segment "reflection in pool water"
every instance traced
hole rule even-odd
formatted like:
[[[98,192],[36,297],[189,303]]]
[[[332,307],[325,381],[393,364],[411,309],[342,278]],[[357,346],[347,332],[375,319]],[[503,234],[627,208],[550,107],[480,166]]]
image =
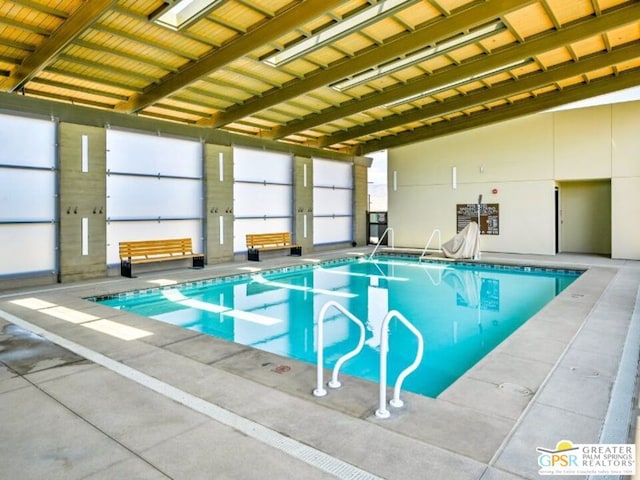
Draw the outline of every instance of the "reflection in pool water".
[[[366,339],[363,351],[344,365],[342,372],[375,381],[379,378],[380,325],[388,311],[397,310],[419,329],[424,338],[425,355],[418,369],[405,380],[403,389],[429,396],[435,397],[576,279],[580,272],[524,271],[516,269],[399,260],[382,258],[371,261],[353,260],[268,272],[222,281],[218,280],[154,290],[150,292],[101,300],[105,304],[238,343],[315,364],[317,349],[316,339],[318,312],[327,301],[335,300],[366,324]],[[325,366],[331,368],[338,358],[358,344],[359,328],[338,311],[332,310],[326,318],[324,328]],[[400,371],[414,360],[417,340],[399,321],[393,319],[389,326],[390,349],[388,383],[392,385]]]

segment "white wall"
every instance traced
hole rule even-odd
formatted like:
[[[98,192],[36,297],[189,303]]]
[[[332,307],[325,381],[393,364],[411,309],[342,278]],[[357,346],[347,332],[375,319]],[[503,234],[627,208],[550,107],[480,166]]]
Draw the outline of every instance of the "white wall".
[[[591,180],[589,181],[573,181],[560,183],[560,190],[561,220],[562,224],[560,241],[561,247],[560,252],[591,253],[606,255],[611,255],[611,180]]]
[[[640,259],[640,223],[633,219],[640,218],[640,137],[637,133],[640,122],[640,101],[578,109],[543,113],[389,150],[389,225],[394,228],[397,246],[423,248],[434,227],[441,229],[444,242],[456,233],[456,203],[476,203],[479,194],[483,194],[483,203],[500,203],[500,236],[481,236],[481,250],[517,253],[555,254],[555,212],[554,189],[557,183],[570,180],[611,180],[611,253],[614,258]],[[452,166],[457,169],[457,189],[452,187]],[[397,189],[393,185],[394,171],[397,179]]]
[[[612,258],[640,259],[640,194],[640,102],[616,104],[612,110]]]

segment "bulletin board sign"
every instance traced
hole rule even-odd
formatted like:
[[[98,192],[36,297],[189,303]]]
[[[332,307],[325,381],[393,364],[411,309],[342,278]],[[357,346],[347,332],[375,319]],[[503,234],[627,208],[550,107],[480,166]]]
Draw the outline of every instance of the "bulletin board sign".
[[[499,235],[499,204],[480,204],[480,234],[487,235]],[[477,221],[478,217],[478,204],[456,204],[456,211],[457,233],[459,233],[470,221]]]

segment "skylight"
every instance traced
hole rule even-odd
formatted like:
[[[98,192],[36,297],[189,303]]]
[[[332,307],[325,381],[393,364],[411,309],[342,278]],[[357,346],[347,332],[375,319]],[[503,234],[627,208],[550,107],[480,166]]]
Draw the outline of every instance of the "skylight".
[[[276,67],[283,65],[326,45],[326,44],[343,37],[401,9],[417,2],[417,0],[384,0],[341,21],[333,25],[306,39],[295,44],[291,47],[267,57],[264,62],[271,66]]]
[[[171,2],[165,2],[171,5],[159,12],[161,13],[152,19],[157,23],[174,30],[180,30],[185,28],[194,22],[217,6],[222,3],[222,0],[176,0]]]
[[[412,95],[384,105],[387,108],[392,108],[407,103],[413,102],[420,99],[458,87],[471,82],[487,78],[496,74],[506,72],[516,67],[519,67],[527,64],[531,62],[530,58],[517,62],[468,77],[449,84]]]
[[[331,86],[340,92],[368,82],[372,80],[395,72],[414,64],[420,63],[430,57],[448,52],[462,46],[467,45],[507,29],[502,22],[496,22],[471,31],[467,34],[454,37],[438,43],[434,46],[409,54],[402,58],[376,67],[350,77]]]

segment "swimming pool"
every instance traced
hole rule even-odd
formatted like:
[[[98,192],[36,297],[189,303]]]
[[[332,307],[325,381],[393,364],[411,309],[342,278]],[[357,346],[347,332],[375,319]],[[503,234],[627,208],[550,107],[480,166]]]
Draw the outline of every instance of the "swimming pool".
[[[373,259],[349,259],[203,281],[122,294],[108,298],[91,299],[106,305],[315,365],[317,350],[317,323],[319,312],[328,301],[334,300],[366,324],[365,347],[356,357],[346,362],[341,370],[345,373],[377,382],[379,378],[380,325],[389,311],[396,310],[417,327],[424,339],[424,357],[417,370],[404,380],[403,389],[434,398],[580,276],[581,271],[441,262],[437,261],[421,262],[411,258],[377,257]],[[325,367],[331,368],[341,356],[354,348],[359,338],[359,327],[336,309],[328,311],[324,324]],[[389,325],[389,349],[388,384],[393,385],[398,374],[414,360],[418,340],[396,318]]]

